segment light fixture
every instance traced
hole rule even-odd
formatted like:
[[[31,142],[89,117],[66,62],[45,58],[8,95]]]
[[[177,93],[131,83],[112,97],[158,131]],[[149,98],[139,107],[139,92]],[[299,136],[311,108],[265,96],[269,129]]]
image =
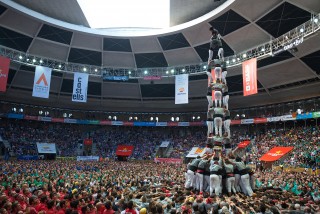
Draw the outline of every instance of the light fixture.
[[[134,117],[134,121],[135,119],[137,122],[138,118],[139,117]]]
[[[58,67],[61,68],[62,66],[60,63]]]
[[[247,54],[245,53],[241,56],[244,58],[248,57],[247,56]]]
[[[171,69],[171,73],[173,74],[174,73],[174,69]]]
[[[108,116],[108,119],[111,120],[112,118],[112,116]]]
[[[240,58],[237,58],[237,61],[240,61]]]
[[[156,116],[155,119],[158,123],[159,119],[158,116],[157,118]]]
[[[185,72],[185,69],[182,69],[182,72]]]
[[[195,117],[195,116],[193,116],[192,118],[194,121]]]
[[[303,27],[302,29],[301,27],[300,32],[303,33],[304,31]]]
[[[13,112],[16,112],[16,108],[14,106],[12,109]]]
[[[171,121],[174,121],[174,117],[171,117]]]
[[[86,72],[87,70],[86,66],[85,68],[84,66],[83,71]]]
[[[23,108],[20,108],[19,111],[21,113],[23,113]]]
[[[264,52],[265,50],[265,48],[262,48],[261,51]]]
[[[315,18],[314,21],[314,23],[318,23],[318,18]]]
[[[128,71],[129,76],[131,73],[131,71]]]
[[[237,59],[232,59],[232,62],[235,62],[236,60]]]
[[[27,63],[30,59],[28,58],[26,59]]]
[[[247,115],[243,114],[241,116],[242,118],[246,118],[244,117]]]
[[[41,109],[39,112],[39,115],[42,115],[43,113],[43,111]]]
[[[152,117],[150,117],[150,121],[153,121],[154,118]]]
[[[66,118],[67,117],[67,113],[63,113],[63,117]]]
[[[176,117],[176,121],[178,122],[180,118],[178,117]]]
[[[203,69],[206,69],[208,67],[205,65],[204,64]]]
[[[43,63],[43,60],[42,59],[38,62]]]
[[[115,116],[112,118],[116,121],[117,120],[117,116]]]
[[[229,64],[229,60],[225,62],[227,63],[225,64]]]
[[[237,114],[236,117],[239,117],[241,115]]]
[[[129,122],[130,121],[133,119],[131,115],[129,118]]]
[[[71,112],[68,116],[70,119],[72,117],[72,113]]]
[[[169,71],[166,71],[166,74],[169,74]]]
[[[95,69],[95,72],[99,71],[97,70],[99,69]]]
[[[200,120],[200,116],[197,116],[197,119]]]
[[[145,69],[144,74],[148,74],[148,71],[146,70]]]
[[[36,59],[33,59],[32,62],[35,63],[36,61]]]
[[[24,58],[20,55],[19,58],[20,60]]]

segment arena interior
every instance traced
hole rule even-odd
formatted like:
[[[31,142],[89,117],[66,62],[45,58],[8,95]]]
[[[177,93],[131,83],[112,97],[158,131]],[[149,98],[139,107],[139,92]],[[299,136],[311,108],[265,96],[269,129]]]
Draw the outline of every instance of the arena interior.
[[[0,214],[102,214],[125,213],[139,214],[237,214],[320,213],[320,124],[320,0],[134,0],[0,0]]]

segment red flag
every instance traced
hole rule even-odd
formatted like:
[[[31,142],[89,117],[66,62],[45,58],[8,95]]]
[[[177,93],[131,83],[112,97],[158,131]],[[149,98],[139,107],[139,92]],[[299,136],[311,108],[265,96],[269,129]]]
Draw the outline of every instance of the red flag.
[[[9,71],[10,59],[5,57],[0,56],[0,92],[5,92],[6,90],[8,75]]]
[[[289,152],[295,148],[293,147],[275,147],[270,150],[270,151],[263,155],[260,159],[262,161],[275,161],[281,158]]]
[[[253,58],[242,63],[243,79],[243,90],[244,96],[246,96],[258,93],[257,86],[257,59],[255,58]]]

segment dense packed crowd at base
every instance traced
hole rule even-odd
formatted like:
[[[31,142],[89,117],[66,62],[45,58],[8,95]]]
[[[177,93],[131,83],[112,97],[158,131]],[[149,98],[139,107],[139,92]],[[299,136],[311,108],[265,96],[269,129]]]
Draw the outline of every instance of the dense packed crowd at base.
[[[43,213],[51,214],[55,213],[86,214],[131,213],[151,214],[172,213],[190,214],[195,213],[220,213],[224,214],[233,213],[319,213],[320,198],[319,193],[320,181],[317,175],[308,175],[304,173],[294,173],[283,171],[276,172],[272,171],[255,171],[255,189],[251,198],[241,193],[230,195],[225,194],[218,196],[210,195],[207,191],[201,192],[185,188],[185,179],[186,165],[157,164],[149,161],[115,162],[111,161],[103,162],[82,162],[57,160],[49,161],[0,162],[0,180],[1,184],[0,195],[0,214],[11,213]]]

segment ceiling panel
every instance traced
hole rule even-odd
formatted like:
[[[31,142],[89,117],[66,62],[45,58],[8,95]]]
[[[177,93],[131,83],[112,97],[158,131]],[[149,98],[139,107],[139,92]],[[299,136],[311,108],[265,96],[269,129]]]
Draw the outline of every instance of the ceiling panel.
[[[198,54],[201,58],[203,62],[209,61],[208,60],[209,54],[208,50],[209,51],[210,44],[208,43],[206,44],[200,45],[195,47],[195,49]],[[224,55],[225,57],[229,56],[234,55],[234,52],[226,42],[223,41],[225,40],[221,40],[222,42],[222,46],[224,50]],[[218,50],[216,48],[213,52],[213,58],[217,57]]]
[[[121,83],[117,82],[117,83],[104,82],[103,85],[102,97],[113,97],[124,98],[126,97],[131,98],[135,98],[139,99],[141,98],[139,84],[137,84],[131,83],[133,84]]]
[[[192,46],[196,46],[201,44],[206,43],[210,41],[211,33],[209,30],[210,26],[211,28],[210,24],[206,23],[202,23],[192,28],[188,28],[182,31],[184,35],[188,41]]]
[[[291,30],[307,21],[311,18],[311,14],[308,12],[287,2],[284,2],[284,3],[280,5],[276,8],[267,14],[256,22],[260,27],[269,33],[274,37],[276,38]]]
[[[134,59],[134,55],[131,53],[127,53],[121,52],[123,53],[117,52],[103,52],[103,66],[111,66],[125,68],[134,68],[136,67]]]
[[[28,36],[24,35],[0,26],[0,44],[6,47],[13,48],[13,49],[25,52],[29,49],[28,48],[32,41],[32,38]]]
[[[237,30],[246,25],[250,23],[250,22],[240,15],[234,11],[232,10],[230,10],[225,13],[209,22],[214,28],[218,30],[221,35],[224,36],[232,32]]]
[[[244,51],[256,46],[264,43],[270,41],[270,35],[267,34],[254,24],[249,24],[238,30],[237,32],[228,34],[223,38],[234,51],[239,52]]]
[[[257,64],[258,68],[259,68],[273,64],[278,62],[292,58],[293,56],[290,52],[286,51],[284,52],[283,52],[277,55],[263,59],[258,61]]]
[[[294,82],[301,80],[308,79],[315,77],[314,73],[313,73],[297,59],[296,59],[283,63],[271,67],[260,69],[259,68],[258,75],[258,80],[267,88],[283,84]]]
[[[12,81],[17,71],[18,70],[13,69],[9,69],[9,71],[7,83],[8,85],[11,84]]]
[[[102,54],[101,52],[88,50],[75,48],[71,48],[69,53],[68,60],[70,62],[78,63],[83,64],[87,64],[92,65],[101,66],[102,62]]]
[[[307,65],[314,71],[319,75],[320,75],[320,50],[317,51],[301,58],[302,61]]]
[[[69,48],[63,45],[59,45],[58,43],[54,43],[44,40],[39,39],[35,39],[30,48],[29,53],[34,55],[46,57],[58,60],[65,61],[67,58],[67,56]]]
[[[70,44],[73,32],[69,31],[59,28],[44,24],[41,29],[39,33],[38,32],[38,37],[39,37],[53,41],[69,45]]]
[[[154,52],[158,52],[162,51],[162,49],[157,38],[158,37],[144,37],[142,38],[131,38],[130,40],[132,48],[132,51],[136,53],[141,53]]]
[[[19,70],[16,74],[14,80],[12,82],[12,86],[23,86],[25,88],[33,88],[34,77],[34,73],[32,73],[24,71]]]
[[[306,1],[296,0],[290,0],[290,4],[291,3],[302,8],[303,9],[308,11],[312,11],[312,13],[319,13],[320,11],[320,1],[318,0],[310,0]]]
[[[74,33],[71,46],[79,48],[82,48],[92,50],[101,51],[102,49],[102,37],[100,37],[88,34],[78,33]]]
[[[0,21],[1,25],[16,31],[19,32],[23,32],[23,34],[33,37],[36,35],[41,25],[41,23],[40,22],[33,19],[20,13],[18,13],[12,10],[8,10],[4,15],[0,17]]]
[[[181,48],[181,49],[166,51],[165,50],[164,54],[169,66],[181,65],[190,64],[199,63],[202,61],[201,59],[193,48]]]
[[[176,33],[178,34],[173,34],[160,37],[158,37],[159,42],[162,47],[163,50],[169,50],[181,48],[185,47],[189,47],[190,45],[182,33]]]
[[[139,54],[135,54],[135,59],[137,67],[138,68],[144,68],[161,67],[168,67],[168,64],[165,58],[163,53],[141,53]]]
[[[103,50],[105,51],[109,51],[126,52],[132,52],[132,49],[130,44],[130,40],[128,39],[109,38],[104,38],[103,41]]]

